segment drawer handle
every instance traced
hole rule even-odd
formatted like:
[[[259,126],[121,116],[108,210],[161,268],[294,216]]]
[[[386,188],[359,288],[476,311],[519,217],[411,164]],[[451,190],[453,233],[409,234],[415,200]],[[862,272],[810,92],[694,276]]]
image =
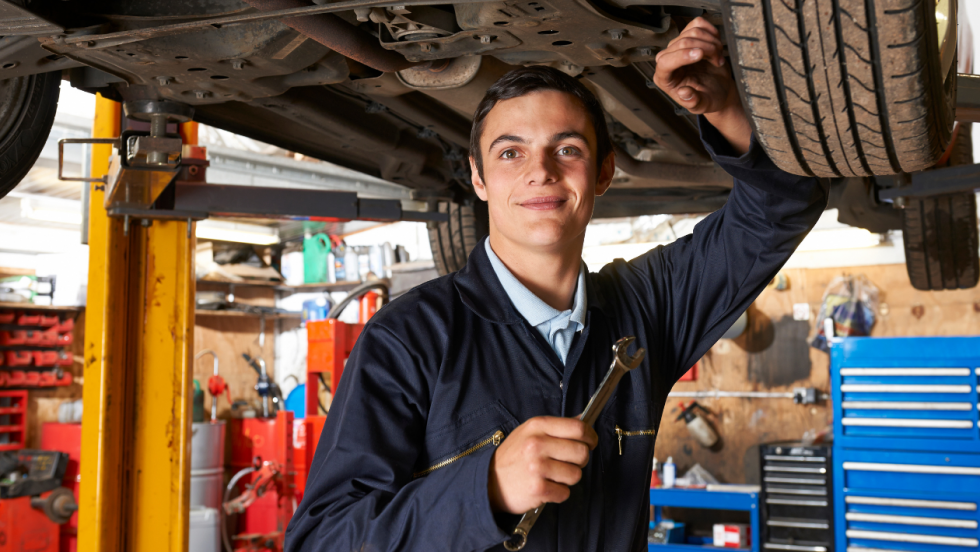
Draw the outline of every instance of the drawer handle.
[[[764,549],[778,550],[800,552],[829,552],[825,546],[808,546],[787,544],[773,543],[768,542],[763,544]]]
[[[856,513],[850,512],[845,514],[845,519],[849,521],[859,521],[908,525],[972,529],[977,529],[978,525],[977,521],[973,520],[966,520],[912,516]]]
[[[827,501],[811,500],[804,500],[782,499],[777,498],[773,499],[766,498],[766,504],[789,505],[795,506],[818,507],[825,507],[828,505]]]
[[[845,503],[854,504],[907,507],[973,511],[977,511],[977,504],[966,502],[907,499],[876,497],[852,496],[845,496]]]
[[[801,489],[777,487],[767,487],[765,492],[772,494],[787,494],[800,495],[823,496],[827,495],[826,489]]]
[[[766,465],[768,466],[764,466],[764,471],[783,472],[800,473],[823,474],[827,474],[827,469],[824,467],[814,467],[812,468],[808,467],[776,466]]]
[[[951,466],[937,466],[904,464],[867,463],[861,462],[843,462],[843,470],[907,473],[942,474],[947,475],[969,475],[980,476],[980,468]]]
[[[867,384],[844,384],[840,386],[841,392],[902,393],[940,393],[963,394],[972,393],[975,389],[970,385],[917,385]]]
[[[841,376],[971,376],[970,368],[843,368],[839,370]]]
[[[845,533],[848,538],[882,540],[886,541],[916,543],[931,544],[967,547],[975,547],[980,546],[980,540],[973,538],[951,537],[932,535],[856,530],[848,529]]]
[[[931,428],[968,429],[973,429],[973,422],[968,420],[943,420],[939,419],[935,420],[927,419],[873,418],[843,417],[842,424],[846,426],[879,427]]]
[[[779,527],[801,528],[812,529],[829,529],[829,525],[827,522],[807,521],[795,521],[779,519],[767,519],[767,525]]]
[[[913,410],[936,411],[970,411],[973,407],[972,403],[960,402],[900,402],[896,401],[892,402],[886,401],[842,401],[841,405],[843,409],[876,410]]]
[[[787,456],[769,455],[765,455],[764,459],[768,461],[802,462],[825,463],[827,459],[824,457],[819,457],[815,456],[811,457],[807,456]]]
[[[819,485],[823,486],[826,485],[826,478],[803,479],[779,477],[765,477],[763,482],[770,483],[795,484],[812,485]]]

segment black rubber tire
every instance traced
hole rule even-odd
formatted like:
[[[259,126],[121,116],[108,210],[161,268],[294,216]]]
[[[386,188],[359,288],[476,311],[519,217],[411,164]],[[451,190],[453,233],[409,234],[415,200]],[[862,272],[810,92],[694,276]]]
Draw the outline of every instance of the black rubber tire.
[[[966,289],[976,286],[980,277],[980,243],[978,237],[977,205],[975,192],[968,192],[928,197],[920,200],[910,200],[903,212],[903,236],[908,274],[913,287],[920,290]],[[959,128],[948,165],[973,164],[972,140],[969,125],[964,125]]]
[[[488,234],[489,229],[487,204],[479,200],[473,200],[465,204],[460,204],[453,202],[439,202],[437,211],[449,214],[449,222],[429,223],[428,228],[430,245],[437,270],[440,275],[445,275],[462,269],[474,247]]]
[[[930,0],[722,0],[727,39],[740,95],[758,139],[774,162],[789,173],[825,177],[884,175],[922,170],[935,165],[949,146],[954,122],[956,70],[955,55],[947,71],[942,70],[934,1]],[[950,24],[955,29],[955,1]]]
[[[60,93],[61,71],[14,78],[0,81],[0,198],[4,197],[20,182],[35,163],[46,141],[52,127]]]

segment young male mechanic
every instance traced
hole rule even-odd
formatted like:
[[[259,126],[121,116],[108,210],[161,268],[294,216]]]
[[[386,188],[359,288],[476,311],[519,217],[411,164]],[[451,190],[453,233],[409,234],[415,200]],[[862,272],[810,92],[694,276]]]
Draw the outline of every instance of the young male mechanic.
[[[671,386],[733,323],[774,276],[819,217],[826,204],[826,190],[816,179],[790,175],[776,168],[754,139],[724,58],[717,29],[698,18],[659,54],[655,83],[681,105],[700,116],[702,139],[715,160],[736,179],[726,205],[698,224],[693,234],[627,262],[620,260],[589,274],[580,257],[595,199],[610,186],[615,162],[600,105],[579,82],[555,70],[539,67],[514,70],[492,86],[475,114],[471,144],[472,181],[478,196],[489,203],[490,239],[477,245],[463,270],[419,286],[378,312],[363,331],[349,359],[318,445],[303,500],[286,531],[286,551],[452,551],[499,550],[523,512],[549,502],[527,539],[526,551],[646,550],[649,485],[656,430]],[[615,340],[631,334],[647,352],[645,362],[624,377],[592,430],[576,419],[608,370]]]

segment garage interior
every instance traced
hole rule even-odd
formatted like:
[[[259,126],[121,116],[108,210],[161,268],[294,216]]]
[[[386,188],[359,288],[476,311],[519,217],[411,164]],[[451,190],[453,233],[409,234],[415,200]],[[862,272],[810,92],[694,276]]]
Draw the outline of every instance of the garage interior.
[[[316,448],[349,355],[369,318],[414,287],[464,267],[466,254],[438,245],[456,219],[479,219],[481,206],[431,184],[445,177],[422,168],[407,186],[396,162],[376,170],[350,168],[363,161],[353,153],[345,167],[341,148],[303,144],[319,137],[274,97],[195,110],[175,99],[188,92],[168,83],[170,96],[147,100],[106,97],[114,75],[86,67],[65,68],[53,126],[30,171],[0,202],[0,551],[283,551],[286,528],[303,496]],[[969,276],[914,272],[900,211],[944,194],[977,195],[980,170],[970,163],[884,177],[871,206],[862,180],[832,188],[831,205],[794,255],[738,321],[672,388],[659,426],[651,477],[648,550],[677,552],[718,548],[810,552],[949,552],[980,549],[980,290]],[[587,230],[582,258],[592,273],[616,259],[629,259],[695,232],[696,223],[725,203],[732,179],[711,162],[682,166],[677,157],[704,154],[694,131],[687,146],[640,159],[617,142],[616,156],[624,161]],[[419,131],[418,140],[455,135],[456,153],[468,142],[473,101],[453,97],[453,89],[384,95],[402,85],[387,73],[354,80],[350,87],[372,99],[365,113],[405,110],[434,123]],[[973,122],[980,122],[980,76],[959,73],[956,112],[959,149],[980,160],[980,139],[971,140]],[[627,105],[614,91],[630,81],[610,68],[586,78],[606,105]],[[355,144],[392,130],[386,127],[340,133],[334,141]],[[483,57],[483,72],[532,62],[515,56]],[[958,16],[980,30],[980,3],[965,1]],[[295,102],[314,101],[300,81],[282,88]],[[624,134],[634,129],[636,114],[608,111]],[[364,117],[360,104],[344,116],[307,124],[327,126]],[[306,70],[308,79],[335,70],[329,57]],[[464,86],[484,90],[494,81],[475,71]],[[959,58],[980,56],[980,38],[960,46]],[[270,125],[266,143],[238,117]],[[656,176],[644,162],[672,162],[676,172]],[[454,109],[444,117],[429,112],[432,97]],[[641,433],[617,430],[619,452]],[[62,56],[77,43],[54,42],[48,50]],[[278,9],[275,2],[246,1],[257,9]],[[401,160],[430,155],[431,143]],[[303,34],[290,52],[313,44]],[[660,188],[642,186],[659,178],[668,183]],[[165,169],[139,168],[154,159]],[[457,157],[452,170],[470,171]]]

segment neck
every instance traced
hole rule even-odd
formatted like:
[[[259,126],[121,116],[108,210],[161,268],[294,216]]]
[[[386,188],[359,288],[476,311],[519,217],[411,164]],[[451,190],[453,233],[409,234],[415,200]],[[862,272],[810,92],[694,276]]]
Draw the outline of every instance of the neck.
[[[550,306],[561,311],[572,308],[577,281],[581,265],[581,258],[584,236],[580,236],[572,243],[556,250],[538,250],[520,246],[508,240],[491,227],[490,232],[490,244],[495,254],[514,276],[533,293]]]

